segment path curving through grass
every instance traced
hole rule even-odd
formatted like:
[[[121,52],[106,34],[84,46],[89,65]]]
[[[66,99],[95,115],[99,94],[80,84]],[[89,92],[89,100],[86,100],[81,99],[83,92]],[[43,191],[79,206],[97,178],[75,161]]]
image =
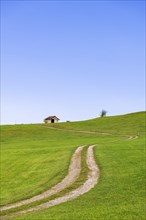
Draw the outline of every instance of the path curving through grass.
[[[97,183],[99,179],[100,173],[99,167],[97,165],[94,156],[93,147],[94,149],[95,145],[91,145],[93,146],[89,146],[87,151],[86,162],[89,170],[87,179],[81,186],[74,190],[73,190],[66,194],[60,197],[45,203],[39,205],[35,207],[27,209],[20,211],[15,212],[15,213],[2,216],[1,215],[1,219],[4,219],[9,217],[13,217],[28,213],[41,210],[46,209],[53,206],[58,205],[65,202],[72,200],[85,193],[91,190]],[[80,158],[77,157],[77,161],[73,160],[71,164],[75,164],[74,165],[76,169],[75,163],[79,165],[79,171],[80,169]],[[79,147],[76,151],[75,153],[80,152],[80,154],[83,147]],[[75,170],[71,168],[71,172],[75,172]],[[13,206],[13,208],[15,204],[16,205],[15,203]],[[75,173],[74,176],[76,176]],[[24,204],[23,202],[22,206]],[[65,189],[65,184],[64,187]],[[21,204],[20,202],[19,205]],[[11,207],[12,209],[12,204]],[[10,205],[9,208],[10,210]],[[4,206],[3,209],[4,211]],[[31,199],[33,199],[32,197]],[[76,156],[75,157],[76,159]],[[8,209],[8,206],[7,207]]]
[[[51,200],[47,202],[42,201],[42,204],[37,205],[34,207],[24,209],[20,211],[17,210],[13,212],[15,213],[8,214],[1,216],[1,219],[18,216],[27,213],[41,210],[46,209],[53,206],[72,200],[85,193],[92,189],[97,183],[99,179],[100,173],[100,171],[95,161],[93,149],[95,145],[90,145],[92,146],[88,147],[87,154],[86,162],[89,170],[87,180],[80,186],[76,189],[75,189],[64,195]],[[72,157],[69,169],[68,175],[59,183],[54,186],[50,189],[38,195],[34,196],[31,198],[12,204],[6,205],[0,208],[0,211],[3,211],[12,209],[38,201],[45,199],[60,192],[68,187],[76,181],[80,175],[81,169],[81,155],[83,148],[83,146],[79,146],[76,150]],[[139,137],[137,136],[133,136],[123,135],[130,140],[134,140],[135,139]],[[78,132],[87,133],[86,131],[75,131]],[[93,133],[97,134],[97,132],[89,132],[89,133]],[[109,133],[102,133],[104,136],[104,134],[108,134],[109,136]],[[61,129],[59,130],[63,130],[65,129]]]
[[[69,167],[69,171],[68,174],[61,182],[54,186],[50,189],[40,194],[28,199],[12,204],[1,207],[0,210],[1,211],[7,210],[18,207],[28,204],[32,203],[32,202],[44,199],[49,197],[63,190],[75,182],[79,176],[81,171],[81,154],[83,147],[84,146],[79,146],[81,147],[78,147],[72,157],[71,162]]]

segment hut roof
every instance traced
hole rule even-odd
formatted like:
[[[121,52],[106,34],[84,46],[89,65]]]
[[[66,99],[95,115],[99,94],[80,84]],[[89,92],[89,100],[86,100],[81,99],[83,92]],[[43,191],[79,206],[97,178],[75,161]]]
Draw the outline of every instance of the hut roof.
[[[49,120],[53,119],[60,120],[58,117],[54,116],[47,116],[49,117],[45,118],[45,120]]]

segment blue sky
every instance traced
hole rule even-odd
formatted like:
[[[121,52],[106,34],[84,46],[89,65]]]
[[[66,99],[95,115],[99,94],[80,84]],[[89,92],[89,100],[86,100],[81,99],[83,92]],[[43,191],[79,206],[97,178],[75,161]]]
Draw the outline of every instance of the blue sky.
[[[1,124],[29,123],[38,123],[42,122],[44,118],[50,115],[55,115],[63,121],[70,120],[70,121],[83,120],[98,117],[102,109],[107,110],[107,115],[116,115],[145,110],[145,20],[145,1],[23,1],[3,1],[1,3]]]

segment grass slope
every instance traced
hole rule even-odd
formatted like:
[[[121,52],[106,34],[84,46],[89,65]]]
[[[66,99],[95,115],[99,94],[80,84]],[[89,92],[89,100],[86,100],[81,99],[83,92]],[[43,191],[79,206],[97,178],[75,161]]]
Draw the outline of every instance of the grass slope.
[[[73,130],[77,130],[109,132],[120,136],[113,136],[97,134],[88,134],[49,129],[44,125],[25,125],[1,126],[2,145],[1,150],[1,177],[2,181],[1,190],[1,203],[2,205],[25,199],[42,192],[60,181],[67,173],[71,157],[76,147],[80,145],[97,143],[98,145],[95,150],[96,158],[101,170],[101,176],[99,184],[92,190],[88,193],[74,200],[52,208],[38,212],[16,217],[13,219],[47,219],[54,220],[81,219],[85,220],[88,219],[92,220],[97,219],[145,219],[146,210],[145,209],[145,161],[144,157],[145,151],[144,147],[145,135],[145,112],[141,112],[120,116],[100,118],[82,122],[61,123],[52,125],[61,128]],[[139,135],[139,138],[131,141],[119,134],[128,135]],[[72,188],[76,188],[75,184]],[[82,178],[84,181],[84,174]]]
[[[90,120],[77,122],[73,122],[54,124],[50,124],[49,126],[67,129],[79,130],[88,131],[107,132],[114,134],[133,135],[137,135],[144,134],[146,130],[146,112],[140,112],[136,113],[133,113],[119,116],[105,117],[101,118],[97,118]]]

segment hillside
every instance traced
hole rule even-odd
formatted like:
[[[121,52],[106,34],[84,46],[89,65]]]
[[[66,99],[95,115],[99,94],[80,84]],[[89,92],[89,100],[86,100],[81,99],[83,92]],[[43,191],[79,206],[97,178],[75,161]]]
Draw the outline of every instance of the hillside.
[[[82,130],[94,131],[103,132],[107,132],[115,134],[135,135],[137,135],[144,134],[146,127],[146,112],[136,112],[138,113],[134,113],[118,116],[113,116],[109,117],[97,118],[85,121],[77,122],[73,122],[54,124],[49,124],[49,126],[50,126],[67,129]]]
[[[20,215],[14,217],[9,215],[16,213],[20,210],[26,210],[52,200],[58,198],[79,187],[86,181],[88,174],[88,168],[86,162],[86,147],[84,147],[82,154],[82,168],[80,176],[73,184],[52,197],[10,210],[3,211],[2,214],[5,218],[18,219],[68,220],[69,219],[80,220],[111,219],[145,219],[145,199],[144,195],[145,191],[146,172],[145,167],[145,140],[146,112],[139,112],[130,114],[110,117],[100,118],[79,122],[70,122],[54,124],[10,125],[1,126],[1,206],[18,202],[27,199],[44,192],[62,180],[67,174],[71,158],[78,146],[97,144],[94,151],[96,161],[100,169],[100,176],[99,183],[89,192],[73,200],[60,205],[34,212]]]

